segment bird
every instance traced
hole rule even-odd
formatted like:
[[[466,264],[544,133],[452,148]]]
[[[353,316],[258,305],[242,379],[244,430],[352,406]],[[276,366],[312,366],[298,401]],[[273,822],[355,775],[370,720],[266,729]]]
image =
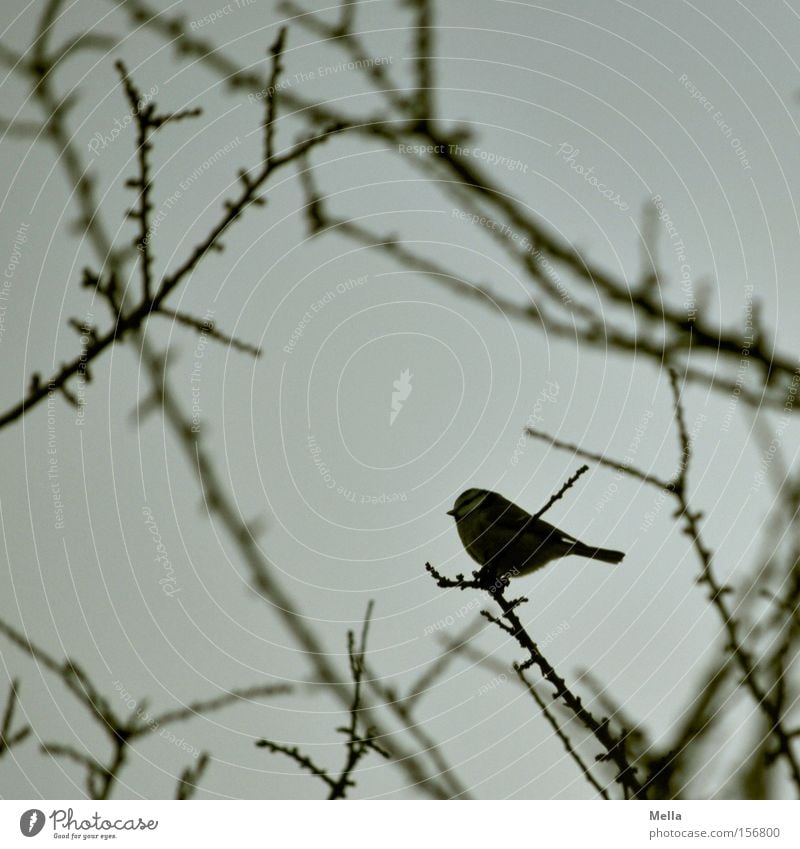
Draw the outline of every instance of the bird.
[[[461,541],[470,557],[482,566],[481,573],[507,578],[531,574],[554,560],[571,555],[576,555],[611,564],[618,564],[625,556],[623,552],[587,545],[551,524],[533,516],[498,493],[473,487],[459,495],[452,510],[446,512],[454,518]]]

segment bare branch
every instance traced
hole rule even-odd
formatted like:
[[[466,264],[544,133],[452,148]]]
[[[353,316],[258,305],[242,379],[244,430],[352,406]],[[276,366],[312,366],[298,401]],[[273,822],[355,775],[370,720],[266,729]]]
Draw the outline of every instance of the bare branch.
[[[110,34],[85,32],[69,39],[55,51],[56,58],[53,65],[64,61],[77,53],[94,51],[105,52],[110,51],[117,46],[118,39]]]

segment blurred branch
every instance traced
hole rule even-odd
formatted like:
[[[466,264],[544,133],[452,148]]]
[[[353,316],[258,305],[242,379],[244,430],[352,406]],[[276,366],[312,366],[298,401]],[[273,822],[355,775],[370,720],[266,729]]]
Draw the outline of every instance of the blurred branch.
[[[243,341],[224,333],[216,328],[212,320],[198,318],[179,311],[174,311],[167,308],[161,308],[154,314],[163,316],[185,326],[189,327],[206,336],[244,353],[248,353],[258,359],[262,352],[259,347]]]
[[[370,61],[370,55],[359,34],[354,31],[355,17],[355,3],[346,5],[352,6],[349,13],[343,12],[345,3],[340,4],[342,11],[338,24],[330,25],[320,18],[316,10],[306,11],[291,0],[283,0],[278,7],[287,14],[294,16],[296,22],[320,38],[336,42],[347,52],[362,75],[377,88],[388,108],[402,111],[408,107],[408,101],[398,94],[398,88],[390,78],[384,65]],[[295,108],[308,108],[319,119],[324,119],[325,112],[317,109],[297,97],[290,95],[286,99],[288,104]]]
[[[351,776],[361,758],[372,749],[388,759],[391,755],[377,743],[377,730],[368,726],[362,734],[359,730],[362,690],[362,683],[365,667],[366,640],[373,607],[372,600],[368,606],[362,630],[360,642],[357,647],[353,631],[348,631],[348,652],[353,683],[353,699],[350,711],[350,722],[348,726],[338,729],[347,736],[347,746],[348,754],[345,766],[331,790],[330,799],[346,798],[348,787],[355,786]]]
[[[720,663],[715,662],[711,667],[702,686],[677,722],[670,741],[657,750],[653,747],[646,752],[645,767],[648,776],[647,782],[654,798],[665,800],[686,797],[685,788],[691,777],[689,771],[692,760],[704,765],[700,748],[697,744],[711,733],[725,717],[724,709],[726,705],[720,703],[724,690],[728,687],[735,668],[734,662],[730,656],[724,654]]]
[[[700,525],[703,513],[691,509],[688,501],[687,486],[687,476],[692,454],[692,441],[686,426],[678,375],[673,371],[669,371],[681,454],[678,471],[672,490],[678,504],[677,517],[683,519],[685,533],[690,539],[702,567],[698,583],[706,585],[709,590],[709,600],[721,618],[728,638],[728,649],[743,673],[743,684],[749,690],[758,706],[769,722],[776,745],[775,756],[784,758],[796,789],[800,795],[800,760],[794,750],[790,736],[784,726],[780,693],[783,674],[773,679],[773,684],[766,689],[760,682],[758,662],[749,650],[740,634],[740,625],[725,597],[733,592],[732,588],[718,579],[713,567],[713,553],[701,536]]]
[[[424,692],[413,687],[408,696],[404,698],[392,687],[384,684],[374,672],[368,671],[370,689],[380,698],[382,703],[399,719],[405,729],[418,745],[420,752],[427,754],[437,770],[436,776],[446,781],[449,788],[449,798],[468,800],[472,797],[465,785],[461,782],[452,766],[446,758],[440,746],[426,730],[424,724],[416,720],[413,714],[413,709]],[[434,672],[440,674],[445,665],[434,662],[429,671],[432,681]]]
[[[111,746],[111,754],[104,763],[87,752],[70,745],[53,742],[42,743],[41,748],[44,753],[73,761],[84,769],[87,794],[92,799],[108,799],[130,754],[132,740],[157,732],[167,723],[180,721],[196,716],[203,716],[243,700],[292,692],[288,685],[259,686],[231,691],[215,698],[192,703],[181,709],[165,712],[154,717],[147,713],[144,700],[138,701],[132,714],[126,718],[117,712],[76,662],[68,658],[62,663],[3,620],[0,620],[0,633],[59,679],[75,697],[102,730]],[[6,738],[6,719],[10,726],[11,716],[10,707],[6,711],[1,742]],[[16,683],[11,687],[16,694]]]
[[[527,320],[541,313],[541,308],[532,301],[529,307],[501,294],[496,289],[454,273],[436,261],[410,250],[400,237],[394,234],[380,234],[372,231],[355,220],[334,217],[328,212],[326,203],[320,195],[313,178],[311,166],[306,166],[300,174],[306,195],[305,213],[309,230],[314,234],[330,233],[335,231],[352,238],[367,246],[380,250],[399,262],[430,278],[436,283],[458,295],[491,307],[504,315]],[[431,246],[437,246],[439,242],[431,242]]]
[[[632,754],[641,750],[647,751],[651,745],[644,730],[622,705],[614,699],[605,685],[601,684],[597,677],[587,670],[580,672],[579,680],[585,683],[594,694],[601,709],[626,729],[626,745]]]
[[[84,32],[69,39],[55,51],[57,58],[53,65],[64,61],[68,58],[81,52],[108,52],[118,45],[118,39],[112,35],[100,33]]]
[[[192,702],[183,708],[165,712],[156,716],[148,721],[148,725],[162,726],[174,722],[178,722],[198,716],[204,716],[240,702],[250,702],[255,699],[280,695],[286,695],[294,692],[289,684],[278,684],[276,685],[260,685],[232,690],[214,698]],[[131,736],[138,736],[143,733],[147,733],[147,729],[143,727],[131,730]]]
[[[10,682],[9,691],[0,729],[0,758],[14,746],[24,741],[31,732],[30,726],[26,725],[14,732],[12,728],[15,710],[18,700],[19,680],[15,679]]]
[[[207,752],[203,752],[198,759],[194,767],[188,766],[182,773],[179,779],[176,795],[176,800],[188,800],[192,798],[198,788],[199,782],[210,763],[211,758]]]

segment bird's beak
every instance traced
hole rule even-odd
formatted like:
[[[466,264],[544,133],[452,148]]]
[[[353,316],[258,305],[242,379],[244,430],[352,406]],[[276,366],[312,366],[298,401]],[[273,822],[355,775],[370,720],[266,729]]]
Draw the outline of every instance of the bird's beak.
[[[451,511],[447,511],[447,515],[454,516],[455,516],[455,510],[449,510]]]

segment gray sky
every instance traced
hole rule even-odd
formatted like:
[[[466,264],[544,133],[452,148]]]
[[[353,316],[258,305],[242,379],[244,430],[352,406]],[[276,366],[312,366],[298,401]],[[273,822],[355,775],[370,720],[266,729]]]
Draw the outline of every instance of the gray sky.
[[[212,343],[199,350],[197,334],[154,317],[146,332],[155,346],[173,348],[170,383],[188,414],[197,403],[204,436],[243,516],[267,519],[261,547],[345,670],[346,630],[360,621],[369,598],[377,602],[368,655],[374,668],[402,691],[439,652],[432,625],[451,636],[479,615],[472,596],[437,589],[422,568],[427,560],[450,574],[471,567],[446,511],[459,491],[474,485],[495,489],[534,512],[578,466],[576,458],[519,437],[534,413],[554,436],[623,457],[641,429],[635,462],[665,477],[674,472],[678,454],[666,377],[645,357],[624,357],[545,336],[337,234],[307,239],[297,171],[283,171],[270,189],[268,207],[252,210],[171,302],[264,349],[259,361]],[[679,260],[664,222],[656,227],[669,298],[680,304],[682,272],[711,316],[743,329],[749,285],[781,349],[792,350],[799,296],[796,277],[800,159],[796,121],[800,8],[796,3],[450,2],[436,5],[437,102],[443,119],[471,126],[476,149],[519,165],[479,164],[551,228],[619,276],[634,281],[639,273],[641,212],[658,194],[686,248]],[[310,667],[270,609],[249,590],[247,572],[225,532],[205,519],[196,480],[159,416],[136,425],[130,416],[148,383],[132,346],[122,345],[95,363],[82,423],[60,397],[2,433],[2,564],[1,614],[51,651],[80,659],[113,703],[119,686],[162,710],[233,686],[307,679]],[[658,739],[666,732],[716,649],[719,626],[694,582],[698,566],[663,505],[649,528],[643,527],[658,494],[595,466],[547,518],[590,543],[623,549],[627,558],[615,569],[570,558],[520,582],[530,632],[569,681],[588,668]],[[261,110],[197,65],[176,64],[174,54],[146,30],[132,31],[108,3],[77,0],[59,25],[63,36],[92,24],[125,37],[113,54],[74,60],[56,82],[62,92],[77,84],[82,96],[73,118],[74,138],[103,197],[105,224],[121,243],[134,235],[124,217],[135,146],[131,128],[93,152],[128,109],[112,64],[121,57],[163,110],[203,104],[204,117],[166,129],[156,141],[155,208],[164,215],[153,242],[157,270],[174,267],[215,220],[239,169],[257,161]],[[17,402],[32,371],[47,374],[79,349],[67,317],[108,322],[106,311],[78,286],[82,267],[96,259],[69,227],[75,212],[50,146],[3,138],[0,262],[11,263],[19,226],[27,225],[8,291],[0,347],[2,408]],[[483,797],[588,797],[590,792],[532,702],[510,680],[491,687],[491,672],[459,660],[420,705],[419,716],[475,795]],[[531,289],[484,232],[454,215],[454,204],[413,168],[413,156],[345,137],[318,149],[311,159],[332,211],[392,235],[459,274],[525,303]],[[301,686],[295,695],[235,708],[170,729],[192,746],[214,754],[200,797],[304,797],[322,790],[286,760],[252,746],[260,735],[300,745],[331,766],[342,759],[339,704]],[[723,576],[746,575],[757,553],[756,535],[772,498],[769,487],[750,492],[760,460],[749,411],[741,404],[725,427],[729,398],[697,388],[686,391],[687,420],[698,432],[691,488]],[[376,104],[358,73],[335,68],[346,57],[290,25],[285,77],[291,90],[367,114]],[[24,709],[41,738],[104,746],[60,684],[3,643],[3,668],[21,677]],[[0,796],[64,798],[81,794],[79,770],[47,760],[30,742],[0,767]],[[256,0],[197,30],[243,63],[261,62],[282,18],[267,0]],[[388,69],[401,83],[410,80],[408,16],[402,6],[377,0],[359,6],[358,21],[372,56],[392,58]],[[190,753],[156,736],[142,741],[119,795],[170,796]],[[369,757],[355,795],[414,797],[399,770]],[[35,22],[36,5],[8,1],[1,10],[5,44],[26,44]],[[2,84],[3,117],[38,118],[25,89],[14,80]],[[167,596],[143,508],[150,510],[174,568],[173,596]],[[519,649],[495,628],[475,643],[507,664],[519,658]],[[47,469],[54,437],[64,525],[58,528]],[[720,787],[731,766],[723,747],[697,786]],[[190,24],[221,8],[218,0],[176,3]],[[392,391],[407,370],[412,389],[392,424]],[[571,166],[589,167],[620,201],[613,204]],[[290,144],[302,125],[292,116],[279,123],[279,144]],[[794,461],[795,425],[784,432],[784,460]]]

